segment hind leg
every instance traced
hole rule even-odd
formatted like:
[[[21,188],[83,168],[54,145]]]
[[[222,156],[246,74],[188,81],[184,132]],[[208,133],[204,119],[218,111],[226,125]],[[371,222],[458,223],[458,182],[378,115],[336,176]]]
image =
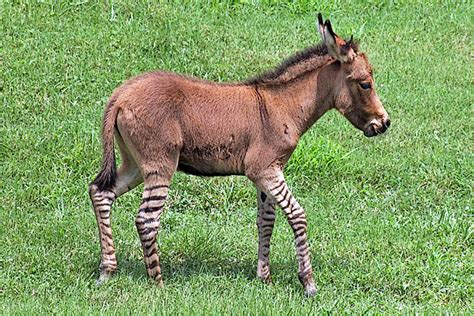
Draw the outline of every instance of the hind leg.
[[[101,259],[99,268],[100,274],[98,281],[100,283],[107,280],[117,270],[117,263],[112,235],[111,222],[110,216],[112,204],[116,198],[140,184],[142,180],[140,172],[135,161],[125,146],[121,138],[117,137],[122,159],[122,164],[117,173],[114,187],[109,190],[100,191],[97,186],[93,184],[89,186],[89,193],[96,217],[98,227],[101,252]]]
[[[153,109],[157,113],[145,115],[138,110],[134,111],[124,107],[117,117],[117,126],[124,141],[138,165],[144,182],[143,198],[135,221],[138,234],[141,242],[146,270],[149,277],[156,281],[158,285],[162,286],[162,278],[157,244],[156,242],[160,219],[173,175],[177,168],[179,155],[182,147],[179,124],[165,113],[158,113],[159,107]]]
[[[89,193],[96,217],[99,233],[99,237],[101,253],[100,267],[99,265],[100,276],[97,282],[100,283],[107,280],[117,269],[117,263],[112,235],[110,216],[110,212],[112,204],[116,198],[114,191],[100,191],[96,185],[93,184],[89,186]]]
[[[170,164],[153,168],[144,168],[144,188],[143,197],[140,208],[136,218],[136,225],[142,246],[147,274],[150,278],[157,282],[160,287],[163,285],[158,250],[156,240],[158,231],[160,224],[160,218],[165,204],[172,175],[176,169],[176,164],[172,160]]]

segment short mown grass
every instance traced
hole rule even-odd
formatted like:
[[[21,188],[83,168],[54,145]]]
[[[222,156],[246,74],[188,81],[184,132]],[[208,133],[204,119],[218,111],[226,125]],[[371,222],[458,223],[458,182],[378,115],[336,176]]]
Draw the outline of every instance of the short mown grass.
[[[3,105],[0,115],[0,238],[0,300],[3,314],[71,313],[240,314],[381,313],[473,313],[473,136],[473,6],[467,1],[424,2],[372,1],[298,1],[198,1],[178,2],[140,1],[4,1],[1,10],[2,42],[0,91]],[[368,140],[337,113],[329,112],[304,136],[286,171],[288,182],[307,212],[312,259],[319,292],[314,298],[305,299],[295,271],[297,267],[291,230],[282,216],[278,216],[272,244],[271,264],[274,284],[268,287],[256,279],[257,236],[254,187],[244,177],[201,178],[176,174],[159,238],[166,287],[160,290],[147,280],[134,222],[142,187],[120,198],[113,207],[113,227],[120,270],[111,281],[97,288],[99,249],[96,225],[86,188],[100,167],[100,124],[104,105],[112,90],[130,76],[157,68],[218,81],[239,81],[276,65],[286,56],[319,40],[313,22],[318,11],[331,18],[337,32],[345,36],[354,34],[374,65],[378,91],[393,121],[389,134]]]

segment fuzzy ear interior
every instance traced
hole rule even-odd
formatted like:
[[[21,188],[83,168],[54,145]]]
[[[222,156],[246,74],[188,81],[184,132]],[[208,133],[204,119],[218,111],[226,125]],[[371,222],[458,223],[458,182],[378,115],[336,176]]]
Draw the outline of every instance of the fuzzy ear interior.
[[[324,25],[324,40],[326,45],[328,49],[329,54],[333,57],[341,61],[342,61],[342,57],[339,42],[338,44],[338,39],[340,39],[334,32],[332,28],[331,24],[329,20],[326,20],[325,24]]]
[[[355,52],[351,49],[342,49],[346,47],[346,42],[334,32],[330,21],[326,20],[323,24],[323,19],[321,13],[319,13],[317,27],[318,25],[318,31],[322,38],[328,49],[328,53],[333,57],[342,62],[348,62],[352,61],[355,56]]]

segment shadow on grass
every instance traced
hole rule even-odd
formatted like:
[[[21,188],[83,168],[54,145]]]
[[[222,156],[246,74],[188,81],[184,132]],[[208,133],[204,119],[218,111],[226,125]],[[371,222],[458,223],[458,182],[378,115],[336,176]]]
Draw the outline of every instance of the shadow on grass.
[[[170,284],[186,282],[196,277],[204,277],[232,279],[243,279],[249,281],[259,281],[256,274],[257,264],[257,256],[254,260],[246,259],[238,260],[221,256],[216,256],[193,255],[185,254],[187,255],[181,256],[179,260],[166,258],[166,256],[161,256],[161,266],[163,277],[166,283]],[[118,257],[118,269],[117,274],[113,277],[128,276],[139,281],[143,281],[147,280],[145,265],[143,260],[132,258],[122,258]],[[282,262],[271,263],[272,273],[275,273],[280,282],[284,279],[295,279],[294,286],[299,288],[299,283],[297,280],[296,267],[293,262],[282,263]],[[95,271],[93,278],[95,279],[99,278],[99,264],[98,260],[89,260],[89,266],[91,271]]]
[[[257,256],[253,259],[235,259],[226,257],[225,254],[219,254],[210,253],[206,254],[182,254],[177,261],[176,255],[170,258],[165,255],[161,255],[161,267],[165,286],[181,287],[185,284],[192,283],[200,279],[208,282],[210,279],[227,284],[230,282],[249,283],[253,287],[274,288],[276,287],[283,291],[288,291],[289,288],[296,293],[303,293],[302,288],[297,275],[297,264],[296,259],[272,262],[270,263],[272,274],[272,285],[267,285],[257,278]],[[118,281],[123,278],[128,278],[133,283],[135,282],[141,286],[150,287],[155,286],[152,280],[147,277],[144,261],[141,259],[129,257],[128,258],[118,257],[118,272],[111,278]],[[319,274],[326,268],[327,263],[314,259],[312,259],[317,286],[321,286],[318,279]],[[98,270],[99,262],[90,260],[89,265],[95,272],[93,277],[95,282],[99,276]]]
[[[163,277],[167,282],[173,283],[183,281],[198,276],[208,276],[232,278],[244,278],[250,280],[256,279],[256,260],[233,260],[220,257],[207,257],[196,255],[181,256],[179,260],[174,260],[166,259],[165,256],[161,256],[161,266]],[[119,262],[120,268],[120,272],[132,276],[133,278],[142,279],[146,277],[145,265],[143,260],[133,259],[125,259]]]

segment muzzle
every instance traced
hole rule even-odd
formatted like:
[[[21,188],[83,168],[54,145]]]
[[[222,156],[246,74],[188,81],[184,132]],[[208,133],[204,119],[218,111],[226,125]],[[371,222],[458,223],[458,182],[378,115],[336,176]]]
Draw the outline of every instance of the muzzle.
[[[388,118],[384,118],[379,122],[376,120],[374,120],[370,123],[367,126],[364,130],[364,135],[367,137],[371,137],[382,134],[390,127],[391,123],[390,119]]]

